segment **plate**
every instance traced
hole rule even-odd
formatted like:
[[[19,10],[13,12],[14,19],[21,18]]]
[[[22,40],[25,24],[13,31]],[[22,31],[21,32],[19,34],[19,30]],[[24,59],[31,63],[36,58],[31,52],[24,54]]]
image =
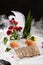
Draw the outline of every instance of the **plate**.
[[[35,64],[42,65],[43,65],[42,61],[43,63],[43,51],[41,43],[43,42],[43,38],[41,37],[36,36],[37,38],[37,45],[40,51],[40,54],[42,55],[30,58],[28,58],[18,59],[14,50],[13,48],[11,51],[7,52],[5,52],[6,47],[9,47],[9,42],[10,42],[9,40],[7,45],[6,43],[6,46],[4,45],[2,40],[3,40],[3,37],[6,35],[3,33],[0,33],[4,35],[1,35],[2,39],[1,41],[0,42],[0,59],[3,59],[8,61],[12,64],[10,65],[30,65],[28,64],[32,65],[30,64],[37,65]],[[21,41],[17,41],[21,43],[21,46],[25,46],[23,44],[24,39],[19,40]],[[14,56],[14,58],[11,57]],[[34,34],[34,36],[35,36],[35,35]],[[24,60],[25,60],[25,61],[24,62]]]

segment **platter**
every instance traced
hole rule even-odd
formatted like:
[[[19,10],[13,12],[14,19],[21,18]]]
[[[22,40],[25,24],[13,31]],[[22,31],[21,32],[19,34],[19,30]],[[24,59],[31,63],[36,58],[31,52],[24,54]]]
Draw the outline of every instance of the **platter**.
[[[43,65],[42,60],[43,62],[43,50],[41,42],[42,43],[43,42],[43,38],[36,36],[37,38],[37,45],[40,51],[40,54],[42,55],[38,56],[29,58],[18,59],[13,48],[11,51],[7,52],[5,52],[6,47],[10,46],[9,45],[10,40],[9,42],[8,40],[8,44],[6,46],[4,45],[2,39],[0,42],[0,59],[3,59],[8,61],[13,65],[18,65],[16,64],[21,65],[26,65],[31,64],[29,65],[33,64],[34,65],[34,64]],[[24,39],[19,40],[21,41],[17,41],[21,43],[21,46],[25,46],[23,44]],[[5,36],[5,34],[2,35]],[[11,57],[14,56],[14,58]],[[1,34],[1,33],[0,32],[0,34]],[[35,35],[34,34],[34,36],[35,36]],[[2,36],[1,35],[1,37],[2,37]],[[25,60],[25,61],[24,62],[24,60]]]

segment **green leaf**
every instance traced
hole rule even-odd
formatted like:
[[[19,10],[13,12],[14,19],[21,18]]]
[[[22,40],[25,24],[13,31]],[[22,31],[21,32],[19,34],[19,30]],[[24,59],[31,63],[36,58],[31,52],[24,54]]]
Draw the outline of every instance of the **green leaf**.
[[[6,51],[8,52],[12,49],[10,48],[6,48],[5,52]]]
[[[3,39],[5,46],[8,40],[8,38],[6,37],[4,37],[4,41]]]
[[[26,37],[30,34],[31,24],[32,19],[31,12],[29,11],[26,22],[25,21],[25,26],[23,32],[23,37],[26,38],[28,38]]]
[[[16,32],[12,32],[11,37],[10,35],[10,40],[19,40],[20,38],[18,32],[17,34],[17,30]]]
[[[10,38],[10,40],[14,40],[14,36],[11,35]]]
[[[32,35],[30,34],[27,36],[27,40],[29,38],[30,39]]]

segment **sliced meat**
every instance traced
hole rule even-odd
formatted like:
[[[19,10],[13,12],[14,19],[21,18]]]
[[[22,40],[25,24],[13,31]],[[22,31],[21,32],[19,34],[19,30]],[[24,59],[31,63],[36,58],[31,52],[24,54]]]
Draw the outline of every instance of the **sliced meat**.
[[[31,48],[30,47],[32,46],[27,46],[26,49],[27,49],[27,53],[29,53],[29,56],[32,57],[33,56]]]
[[[22,48],[23,56],[26,57],[30,57],[31,54],[29,52],[26,47],[24,47]]]
[[[16,49],[18,50],[15,50],[19,58],[22,58],[23,56],[22,51],[21,53],[20,49]]]
[[[32,54],[34,57],[36,54],[35,46],[31,46]]]
[[[39,50],[37,46],[34,47],[34,48],[36,52],[36,55],[40,55],[40,54]]]
[[[39,50],[37,46],[27,46],[25,47],[19,48],[15,50],[19,58],[30,57],[40,55],[40,54]]]
[[[24,58],[26,55],[25,47],[24,47],[20,49],[23,55]]]

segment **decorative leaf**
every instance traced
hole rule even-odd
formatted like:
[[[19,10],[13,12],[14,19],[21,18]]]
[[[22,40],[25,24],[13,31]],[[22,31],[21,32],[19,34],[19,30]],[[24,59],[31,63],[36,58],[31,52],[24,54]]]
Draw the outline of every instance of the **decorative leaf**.
[[[10,48],[6,48],[5,52],[6,51],[8,52],[12,49]]]
[[[31,24],[32,19],[31,12],[29,11],[26,22],[25,21],[25,25],[23,33],[23,37],[26,38],[28,38],[26,37],[30,34]]]
[[[4,37],[4,41],[3,39],[4,43],[5,44],[6,44],[8,40],[7,37]]]

